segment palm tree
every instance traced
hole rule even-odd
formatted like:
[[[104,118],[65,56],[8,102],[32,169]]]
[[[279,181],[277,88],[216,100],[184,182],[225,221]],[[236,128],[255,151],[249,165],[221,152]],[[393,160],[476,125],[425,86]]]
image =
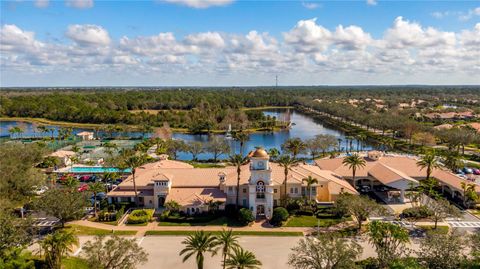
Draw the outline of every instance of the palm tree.
[[[244,144],[249,141],[249,134],[245,132],[241,131],[240,132],[236,132],[233,134],[233,138],[238,141],[239,141],[240,145],[240,155],[243,156],[243,152]]]
[[[363,150],[363,142],[367,139],[367,135],[363,133],[360,133],[356,135],[357,143],[357,152],[360,152],[358,151]],[[361,148],[360,146],[361,144]]]
[[[439,168],[440,166],[438,159],[434,152],[431,152],[426,154],[415,164],[423,169],[421,170],[426,169],[426,179],[424,179],[428,182],[432,173],[435,168]]]
[[[463,191],[463,203],[464,207],[469,208],[469,200],[472,200],[473,202],[477,202],[475,201],[478,200],[478,195],[476,192],[476,184],[471,183],[461,182],[461,187]]]
[[[74,231],[60,230],[48,235],[39,243],[41,251],[45,252],[45,260],[49,268],[54,269],[60,269],[62,265],[62,258],[66,255],[73,250],[72,246],[78,246],[79,244],[78,238],[75,236]]]
[[[272,160],[275,160],[280,154],[279,150],[276,148],[272,148],[268,150],[268,154]]]
[[[230,156],[230,160],[229,160],[232,165],[236,166],[237,176],[236,198],[236,208],[238,211],[239,199],[240,179],[241,171],[241,166],[245,164],[248,160],[248,157],[243,157],[243,156],[239,154],[234,154],[236,155]]]
[[[78,180],[73,177],[74,176],[68,175],[70,176],[67,176],[64,183],[65,187],[69,189],[71,191],[75,190],[78,186],[79,184]]]
[[[284,168],[284,183],[283,181],[284,187],[284,205],[286,205],[287,197],[287,184],[288,174],[291,167],[297,163],[296,159],[291,157],[290,155],[283,155],[278,158],[278,164],[282,167]]]
[[[15,127],[11,127],[9,130],[10,135],[13,137],[16,135],[14,134],[18,134],[19,139],[21,135],[19,134],[22,134],[24,131],[18,126],[14,126]]]
[[[296,159],[297,155],[305,151],[306,149],[306,144],[299,138],[293,138],[286,140],[282,145],[282,149],[292,154],[294,159]]]
[[[105,188],[103,184],[100,182],[96,182],[94,183],[90,183],[88,187],[88,189],[91,193],[92,191],[94,202],[94,214],[96,218],[97,216],[97,197],[98,193],[103,192]]]
[[[463,166],[460,155],[456,152],[452,151],[447,151],[443,156],[442,160],[445,166],[446,167],[450,169],[451,171],[455,173],[457,170]]]
[[[134,187],[135,199],[135,203],[138,208],[139,203],[138,198],[138,194],[135,177],[136,173],[136,169],[146,163],[147,161],[146,157],[143,155],[131,155],[133,156],[128,156],[124,161],[125,166],[131,169],[132,173],[132,179]]]
[[[112,183],[115,179],[119,178],[119,175],[115,172],[105,172],[102,177],[104,183]],[[108,191],[107,184],[106,186],[105,184],[105,188],[108,193]]]
[[[261,268],[262,263],[258,260],[252,252],[242,249],[244,248],[238,247],[234,247],[232,253],[228,253],[228,258],[225,262],[226,268],[231,269],[256,269]]]
[[[203,269],[204,258],[204,254],[208,252],[212,252],[212,256],[216,254],[215,249],[214,251],[215,246],[215,242],[216,238],[212,234],[201,231],[197,231],[193,234],[188,236],[182,243],[182,244],[186,245],[184,249],[181,250],[179,254],[180,256],[185,255],[182,260],[183,263],[188,260],[192,255],[196,255],[196,263],[198,269]]]
[[[224,269],[225,269],[225,264],[227,256],[233,248],[239,247],[238,241],[239,237],[234,235],[232,230],[223,230],[220,234],[216,236],[215,243],[218,247],[215,251],[221,250],[222,252],[223,261],[222,264]]]
[[[353,184],[355,187],[355,180],[356,172],[358,168],[365,167],[366,163],[365,159],[361,157],[357,154],[353,154],[353,155],[345,157],[343,161],[342,160],[342,164],[348,166],[348,168],[352,170],[352,178]]]
[[[302,182],[306,182],[307,186],[309,201],[311,200],[311,186],[314,184],[318,184],[318,179],[311,177],[313,176],[309,176],[307,177],[302,179]]]

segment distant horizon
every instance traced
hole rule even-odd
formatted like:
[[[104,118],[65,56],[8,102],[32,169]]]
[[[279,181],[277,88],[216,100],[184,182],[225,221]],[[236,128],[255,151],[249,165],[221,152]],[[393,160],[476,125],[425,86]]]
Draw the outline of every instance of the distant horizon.
[[[222,87],[233,86],[244,87],[273,86],[278,75],[278,84],[287,87],[313,85],[480,85],[480,1],[325,1],[311,0],[299,1],[185,0],[108,1],[94,0],[73,0],[57,1],[41,0],[23,1],[7,0],[0,2],[1,21],[0,28],[0,87],[107,87],[114,85],[129,87]]]
[[[73,89],[105,88],[169,88],[214,88],[277,88],[300,87],[306,87],[304,88],[313,87],[326,87],[324,88],[333,87],[356,87],[360,88],[371,87],[470,87],[474,88],[476,87],[480,87],[480,84],[412,84],[374,84],[356,85],[352,84],[352,85],[345,84],[343,85],[277,85],[279,86],[271,85],[264,85],[246,86],[238,85],[208,86],[182,85],[160,86],[118,86],[114,85],[108,86],[10,86],[0,86],[0,90],[13,89],[46,89],[50,88]]]

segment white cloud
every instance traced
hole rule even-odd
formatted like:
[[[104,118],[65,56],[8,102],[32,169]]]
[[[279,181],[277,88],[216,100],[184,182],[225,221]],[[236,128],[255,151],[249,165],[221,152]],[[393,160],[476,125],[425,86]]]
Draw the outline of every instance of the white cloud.
[[[92,8],[94,5],[94,1],[92,0],[65,0],[65,2],[66,6],[79,9],[85,9]]]
[[[318,3],[310,2],[303,2],[302,0],[302,6],[306,8],[311,10],[316,9],[322,6]]]
[[[270,78],[275,74],[281,75],[282,81],[299,84],[322,83],[345,84],[358,82],[371,84],[380,83],[452,83],[480,82],[477,74],[480,68],[480,22],[472,28],[454,32],[450,32],[427,26],[398,17],[381,37],[375,38],[364,29],[355,25],[339,25],[333,28],[327,28],[314,19],[300,20],[278,39],[268,33],[253,30],[244,34],[219,32],[205,32],[191,33],[185,36],[177,36],[172,32],[165,32],[144,36],[124,36],[118,40],[111,40],[107,30],[97,25],[69,25],[65,35],[74,42],[65,44],[54,39],[50,41],[38,40],[34,32],[12,25],[3,25],[0,29],[0,67],[8,83],[19,83],[18,76],[36,74],[63,74],[67,75],[96,74],[114,79],[112,74],[123,74],[132,79],[145,74],[141,81],[158,77],[153,75],[163,74],[174,84],[183,84],[185,77],[202,79],[213,84],[220,83],[220,78],[230,77],[234,81],[243,81],[247,78]],[[156,83],[164,83],[163,79]]]
[[[164,0],[164,1],[169,3],[181,5],[189,7],[194,8],[202,9],[217,6],[225,6],[231,4],[235,0]]]
[[[386,31],[385,38],[386,45],[391,48],[401,48],[413,46],[426,47],[430,46],[451,45],[455,45],[455,33],[449,32],[443,32],[431,27],[423,28],[420,24],[403,19],[403,17],[397,17],[394,22],[393,26]]]
[[[100,26],[94,25],[80,25],[76,24],[76,25],[69,25],[66,33],[66,36],[71,39],[78,44],[88,46],[92,45],[97,46],[95,45],[105,46],[109,45],[111,40],[108,33],[105,29]]]
[[[204,33],[192,34],[185,37],[185,39],[186,43],[192,45],[205,47],[213,49],[215,48],[219,48],[224,47],[225,43],[223,39],[219,33],[215,32],[208,32]]]
[[[370,44],[373,40],[369,33],[365,33],[362,28],[353,25],[345,28],[340,24],[336,29],[335,33],[333,35],[333,39],[336,44],[338,44],[347,49],[363,49]]]
[[[35,0],[34,5],[39,8],[45,8],[49,6],[49,0]]]
[[[372,6],[377,5],[377,0],[367,0],[367,5],[371,5]]]
[[[459,20],[466,21],[471,19],[476,16],[480,16],[480,7],[477,7],[477,8],[469,10],[468,11],[467,13],[460,14],[459,19]]]
[[[309,20],[303,20],[299,21],[293,29],[283,34],[286,43],[294,46],[296,51],[301,52],[316,52],[326,50],[330,42],[331,36],[331,32],[322,26],[317,24],[316,23],[317,17]]]

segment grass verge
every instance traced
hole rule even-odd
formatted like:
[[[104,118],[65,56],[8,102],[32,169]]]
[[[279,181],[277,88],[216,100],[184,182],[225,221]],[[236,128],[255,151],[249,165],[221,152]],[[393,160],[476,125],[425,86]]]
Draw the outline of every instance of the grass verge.
[[[416,225],[420,228],[426,232],[436,231],[442,234],[447,234],[449,231],[449,226],[437,226],[437,229],[435,230],[433,225]]]
[[[111,230],[101,229],[84,226],[72,224],[64,227],[64,229],[68,230],[71,229],[75,230],[75,234],[79,236],[84,235],[89,235],[93,236],[100,235],[109,235],[113,234],[120,235],[135,235],[137,231],[117,230]]]
[[[303,236],[303,232],[290,232],[270,231],[233,231],[233,234],[241,236]],[[160,231],[150,230],[145,233],[146,236],[187,236],[192,234],[196,232],[194,231]],[[220,233],[222,231],[207,231],[207,233],[213,234],[215,235]]]
[[[337,218],[318,218],[314,216],[308,216],[302,215],[300,216],[294,216],[290,217],[288,221],[282,226],[287,227],[318,227],[316,226],[323,227],[328,227],[342,222],[346,220],[347,219]]]

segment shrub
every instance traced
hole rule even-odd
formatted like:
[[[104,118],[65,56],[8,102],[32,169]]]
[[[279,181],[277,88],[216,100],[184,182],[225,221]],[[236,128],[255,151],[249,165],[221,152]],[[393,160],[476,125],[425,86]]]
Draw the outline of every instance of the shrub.
[[[405,218],[409,218],[418,219],[427,218],[431,216],[432,216],[433,212],[428,208],[425,206],[419,206],[421,207],[417,207],[407,208],[403,210],[402,215]]]
[[[154,210],[150,209],[142,209],[140,210],[133,210],[128,217],[127,222],[129,224],[140,224],[148,222],[151,220],[153,216]]]
[[[283,221],[285,221],[288,219],[289,215],[288,211],[284,208],[282,207],[278,207],[273,210],[273,212],[272,217],[270,221],[271,224],[275,226],[281,226]]]
[[[225,215],[228,217],[236,217],[237,215],[237,211],[235,205],[236,204],[227,204],[225,207]]]
[[[286,208],[288,211],[289,212],[291,212],[295,210],[299,210],[300,208],[300,201],[297,199],[288,199],[287,203]]]
[[[250,209],[242,208],[239,212],[239,220],[242,224],[246,225],[255,220],[253,213]]]

